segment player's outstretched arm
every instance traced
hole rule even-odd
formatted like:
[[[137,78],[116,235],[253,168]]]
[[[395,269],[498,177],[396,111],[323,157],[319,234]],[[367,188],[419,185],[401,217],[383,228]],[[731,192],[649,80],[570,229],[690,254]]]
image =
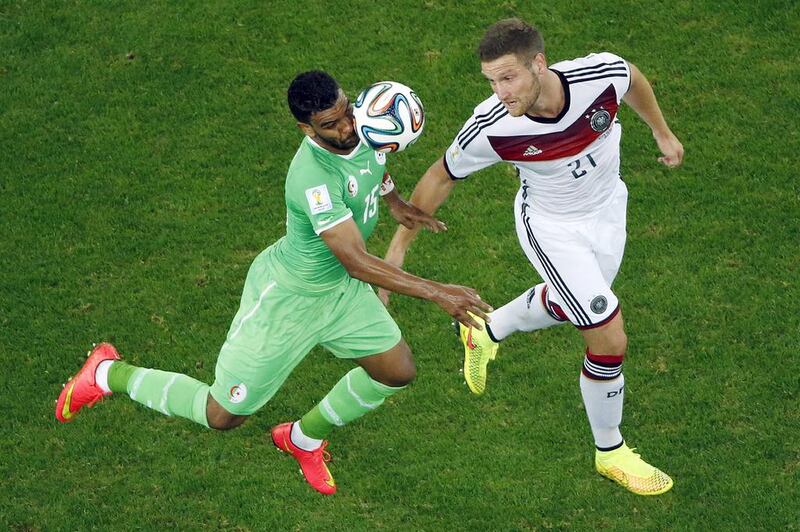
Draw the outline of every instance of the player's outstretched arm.
[[[433,215],[436,210],[448,197],[455,183],[444,168],[443,158],[440,158],[431,165],[417,184],[410,198],[410,203],[425,213]],[[406,253],[417,234],[419,227],[411,229],[401,225],[396,231],[388,248],[385,257],[386,262],[398,267],[402,267]],[[381,289],[377,292],[382,301],[387,304],[391,290]]]
[[[668,167],[676,167],[682,163],[684,152],[683,146],[667,125],[656,99],[650,83],[634,64],[628,62],[631,72],[631,85],[627,93],[623,97],[623,101],[629,105],[651,128],[653,135],[662,154],[657,160]]]
[[[486,312],[491,311],[491,307],[483,301],[474,289],[462,286],[445,284],[415,276],[367,252],[364,241],[353,219],[349,219],[321,233],[321,237],[352,277],[394,292],[432,301],[461,323],[481,329],[480,325],[468,313],[474,314],[489,322]]]

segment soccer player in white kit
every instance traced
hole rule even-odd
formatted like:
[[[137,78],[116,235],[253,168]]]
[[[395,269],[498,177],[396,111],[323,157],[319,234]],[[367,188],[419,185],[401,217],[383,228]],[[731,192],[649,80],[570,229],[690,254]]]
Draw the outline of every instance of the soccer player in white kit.
[[[543,281],[492,313],[483,331],[460,325],[460,335],[465,347],[465,377],[472,392],[480,394],[485,390],[487,363],[495,358],[499,341],[517,331],[531,331],[570,322],[582,333],[586,346],[580,380],[581,392],[595,443],[596,471],[640,495],[655,495],[668,491],[674,483],[669,476],[642,460],[625,442],[620,432],[624,393],[623,360],[627,346],[620,304],[611,286],[621,264],[626,238],[627,189],[619,174],[621,126],[616,113],[624,100],[650,127],[662,156],[657,159],[670,168],[681,164],[684,149],[663,118],[649,82],[634,65],[611,53],[597,53],[547,66],[542,36],[535,28],[516,18],[498,21],[486,31],[478,49],[482,72],[492,87],[493,95],[478,105],[443,156],[430,167],[415,188],[411,203],[432,214],[459,180],[503,160],[515,165],[521,184],[514,203],[517,235],[525,254]],[[416,232],[399,227],[387,252],[386,260],[400,266]],[[389,293],[380,294],[386,303]]]

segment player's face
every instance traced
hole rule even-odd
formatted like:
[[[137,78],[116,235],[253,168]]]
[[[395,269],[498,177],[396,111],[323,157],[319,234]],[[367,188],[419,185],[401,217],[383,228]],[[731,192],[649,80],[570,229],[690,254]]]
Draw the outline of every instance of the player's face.
[[[512,117],[522,116],[532,108],[540,96],[541,90],[540,76],[541,72],[540,57],[543,61],[543,56],[539,53],[533,61],[527,61],[514,54],[507,54],[494,60],[480,63],[482,72],[489,81],[493,91],[498,97]]]
[[[312,114],[310,118],[310,130],[304,129],[305,133],[322,146],[332,151],[337,152],[349,153],[360,142],[355,130],[352,110],[352,106],[344,93],[340,90],[338,99],[333,107]]]

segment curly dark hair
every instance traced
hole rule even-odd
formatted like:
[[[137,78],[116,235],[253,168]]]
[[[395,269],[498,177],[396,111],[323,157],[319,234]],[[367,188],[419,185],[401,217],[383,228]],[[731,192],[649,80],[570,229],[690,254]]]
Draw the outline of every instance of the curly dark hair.
[[[330,75],[322,71],[316,70],[298,74],[290,84],[287,93],[289,108],[296,119],[300,122],[310,124],[310,116],[314,113],[333,107],[338,98],[340,88],[338,82]]]
[[[498,21],[487,29],[478,47],[478,55],[481,62],[492,61],[508,54],[514,54],[519,57],[529,60],[533,59],[537,54],[544,52],[544,44],[542,36],[536,28],[517,18],[511,18]]]

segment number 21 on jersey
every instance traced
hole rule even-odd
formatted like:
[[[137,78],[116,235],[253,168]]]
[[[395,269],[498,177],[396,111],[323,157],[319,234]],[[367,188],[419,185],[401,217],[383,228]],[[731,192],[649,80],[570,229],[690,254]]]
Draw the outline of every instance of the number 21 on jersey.
[[[568,163],[568,167],[572,169],[572,174],[575,179],[578,179],[582,177],[587,174],[588,170],[586,169],[581,169],[581,158],[575,160]],[[588,161],[592,168],[597,166],[597,165],[590,153],[587,153],[585,157]]]

